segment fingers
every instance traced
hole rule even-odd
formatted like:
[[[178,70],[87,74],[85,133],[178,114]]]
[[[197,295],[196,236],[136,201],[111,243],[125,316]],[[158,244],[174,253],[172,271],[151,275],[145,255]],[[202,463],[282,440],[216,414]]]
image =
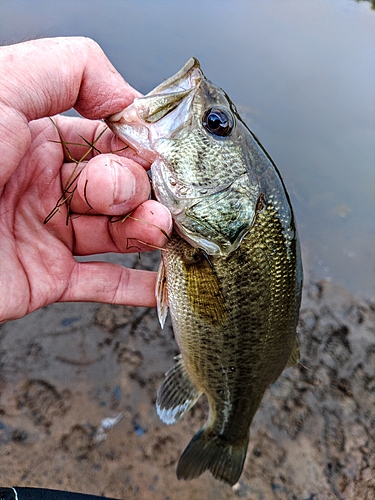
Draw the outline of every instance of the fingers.
[[[143,167],[131,160],[114,155],[108,154],[95,157],[86,164],[79,165],[77,169],[75,164],[65,164],[62,169],[62,186],[66,188],[78,174],[77,187],[72,199],[70,210],[76,213],[86,214],[89,210],[91,214],[122,215],[130,213],[139,205],[148,199],[150,194],[150,182],[147,174]],[[70,191],[74,186],[69,186]]]
[[[148,200],[142,204],[128,216],[121,218],[113,219],[103,216],[82,215],[72,218],[75,240],[73,251],[74,255],[86,255],[113,252],[130,253],[153,250],[157,248],[162,248],[166,243],[172,229],[172,221],[169,211],[156,201]]]
[[[134,252],[148,250],[164,246],[167,240],[166,233],[170,234],[172,227],[171,217],[167,209],[155,201],[149,200],[137,208],[131,216],[122,221],[110,223],[107,217],[99,216],[82,216],[72,220],[75,236],[75,255],[82,255],[109,252]],[[156,273],[146,271],[129,269],[110,263],[93,262],[89,263],[76,263],[64,294],[60,297],[59,301],[89,301],[152,307],[156,306],[155,292],[156,280]]]
[[[93,210],[103,214],[116,215],[127,214],[134,210],[139,204],[147,200],[150,194],[150,183],[147,174],[143,168],[131,160],[126,161],[114,155],[102,155],[96,159],[95,158],[88,164],[88,168],[84,169],[78,180],[78,189],[79,199],[90,204]]]
[[[71,219],[75,235],[73,252],[77,255],[84,255],[108,252],[130,252],[147,251],[164,246],[172,229],[172,221],[170,213],[165,207],[153,200],[148,200],[150,192],[150,183],[146,172],[141,166],[129,159],[108,154],[98,156],[89,161],[80,173],[70,207],[73,214]],[[67,184],[75,164],[65,164],[62,170],[63,185]],[[109,217],[95,214],[105,214]]]
[[[76,263],[70,278],[68,287],[58,301],[88,301],[137,306],[156,307],[156,302],[155,295],[156,273],[147,271],[128,269],[115,264],[99,262],[92,262],[88,263]]]
[[[172,229],[172,219],[169,211],[161,204],[153,200],[149,200],[141,205],[122,222],[114,223],[110,224],[110,232],[113,240],[120,251],[125,253],[128,252],[149,251],[158,248],[162,248],[167,242],[168,237],[171,233]]]
[[[171,217],[169,211],[156,201],[148,200],[136,209],[130,217],[118,222],[110,222],[108,217],[83,215],[72,220],[75,237],[75,247],[72,251],[77,255],[84,255],[108,252],[132,252],[145,251],[164,246],[167,240],[166,233],[170,234],[172,227]],[[68,284],[59,301],[88,301],[151,307],[156,307],[155,291],[156,281],[156,272],[128,269],[115,264],[99,262],[88,263],[76,263],[70,276]]]

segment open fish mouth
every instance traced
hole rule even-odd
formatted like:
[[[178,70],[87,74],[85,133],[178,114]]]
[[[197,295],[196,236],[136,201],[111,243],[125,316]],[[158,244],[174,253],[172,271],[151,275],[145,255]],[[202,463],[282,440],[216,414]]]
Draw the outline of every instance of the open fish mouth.
[[[145,96],[136,98],[132,105],[120,112],[106,119],[107,125],[128,144],[137,151],[140,157],[152,163],[157,158],[153,146],[157,140],[167,136],[170,132],[171,128],[175,128],[186,120],[194,93],[199,86],[204,76],[198,60],[194,58],[190,58],[181,70],[163,82]],[[149,126],[158,122],[157,127]]]

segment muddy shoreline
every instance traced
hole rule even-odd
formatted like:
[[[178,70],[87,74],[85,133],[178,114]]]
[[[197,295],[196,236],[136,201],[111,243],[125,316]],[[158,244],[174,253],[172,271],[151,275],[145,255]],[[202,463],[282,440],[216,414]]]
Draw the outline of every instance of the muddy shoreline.
[[[155,407],[156,390],[178,351],[169,322],[161,332],[155,310],[87,303],[55,304],[20,320],[0,325],[0,486],[27,486],[64,489],[125,499],[165,500],[278,499],[314,500],[375,498],[375,304],[354,297],[341,287],[327,281],[316,282],[308,277],[305,281],[299,329],[301,364],[285,371],[278,381],[268,390],[251,428],[250,444],[243,475],[234,489],[217,482],[208,472],[195,481],[179,482],[175,475],[176,463],[186,444],[206,419],[206,404],[203,397],[183,421],[173,426],[166,426],[157,417]],[[158,257],[150,253],[139,261],[137,256],[123,257],[122,262],[135,267],[154,268]]]

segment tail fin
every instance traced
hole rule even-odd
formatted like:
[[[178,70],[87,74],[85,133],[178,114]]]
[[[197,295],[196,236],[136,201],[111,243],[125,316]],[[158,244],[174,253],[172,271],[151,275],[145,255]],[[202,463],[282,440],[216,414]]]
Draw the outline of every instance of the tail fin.
[[[191,479],[199,477],[207,468],[213,475],[217,479],[227,483],[233,485],[237,482],[241,474],[248,446],[249,436],[239,442],[231,443],[218,436],[210,437],[205,430],[200,430],[192,439],[180,458],[177,467],[177,475],[178,479]]]

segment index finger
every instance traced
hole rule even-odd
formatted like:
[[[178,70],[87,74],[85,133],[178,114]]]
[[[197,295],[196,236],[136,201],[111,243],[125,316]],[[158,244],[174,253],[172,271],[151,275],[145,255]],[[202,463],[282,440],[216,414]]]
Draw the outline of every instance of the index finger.
[[[104,117],[130,104],[140,94],[126,83],[110,62],[98,44],[90,39],[82,37],[60,37],[34,40],[11,46],[0,47],[0,64],[6,68],[7,82],[2,81],[0,100],[9,107],[14,108],[29,121],[63,112],[73,107],[82,115],[91,119]]]

